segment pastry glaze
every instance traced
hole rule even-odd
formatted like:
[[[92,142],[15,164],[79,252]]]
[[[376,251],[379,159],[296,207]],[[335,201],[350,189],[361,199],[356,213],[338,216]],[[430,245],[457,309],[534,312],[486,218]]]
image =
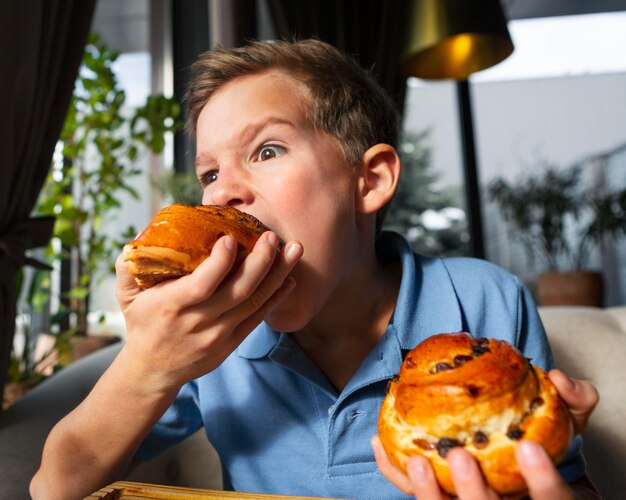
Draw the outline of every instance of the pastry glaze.
[[[545,372],[532,364],[516,349],[505,341],[494,339],[474,338],[467,333],[433,335],[408,353],[396,378],[391,381],[380,411],[378,425],[379,436],[389,458],[399,469],[404,470],[409,457],[418,453],[429,460],[443,489],[451,495],[456,493],[446,458],[447,453],[452,447],[462,446],[476,458],[490,487],[500,494],[515,494],[524,492],[526,488],[515,459],[515,442],[523,437],[540,443],[556,463],[564,457],[572,432],[572,425],[568,411]]]
[[[268,228],[256,218],[233,207],[210,205],[190,206],[175,204],[164,208],[158,212],[146,228],[133,240],[124,246],[124,260],[129,263],[129,271],[141,288],[149,288],[163,281],[180,277],[191,273],[209,255],[216,241],[224,235],[232,235],[237,243],[237,255],[234,270],[252,250],[257,240]]]

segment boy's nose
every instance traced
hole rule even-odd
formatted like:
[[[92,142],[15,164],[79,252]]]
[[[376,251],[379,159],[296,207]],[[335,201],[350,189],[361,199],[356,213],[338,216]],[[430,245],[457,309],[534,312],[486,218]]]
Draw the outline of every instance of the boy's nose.
[[[205,204],[213,204],[226,206],[239,207],[250,204],[253,200],[253,194],[250,188],[249,183],[241,169],[229,168],[220,168],[217,178],[210,189],[205,191],[202,202]]]

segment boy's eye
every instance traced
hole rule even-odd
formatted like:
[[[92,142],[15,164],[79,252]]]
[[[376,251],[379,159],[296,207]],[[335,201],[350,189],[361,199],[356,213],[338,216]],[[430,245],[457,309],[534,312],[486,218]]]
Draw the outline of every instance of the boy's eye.
[[[216,181],[218,177],[218,172],[214,170],[205,173],[200,176],[199,179],[201,186],[204,187]]]
[[[256,161],[264,161],[279,157],[286,151],[283,147],[276,145],[262,145],[257,151]]]

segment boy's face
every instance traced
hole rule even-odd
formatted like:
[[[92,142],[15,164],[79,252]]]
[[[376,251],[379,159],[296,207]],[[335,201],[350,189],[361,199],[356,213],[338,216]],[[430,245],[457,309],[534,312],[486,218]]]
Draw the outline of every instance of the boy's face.
[[[297,287],[287,300],[266,320],[274,329],[292,331],[303,328],[324,305],[338,285],[354,268],[359,242],[359,227],[356,206],[357,183],[360,169],[348,164],[337,141],[328,134],[316,132],[305,116],[309,101],[306,89],[301,83],[281,72],[265,72],[235,79],[221,87],[209,100],[198,117],[196,172],[203,186],[203,203],[233,206],[258,218],[276,232],[284,241],[299,240],[304,246],[304,256],[292,274],[296,279]]]

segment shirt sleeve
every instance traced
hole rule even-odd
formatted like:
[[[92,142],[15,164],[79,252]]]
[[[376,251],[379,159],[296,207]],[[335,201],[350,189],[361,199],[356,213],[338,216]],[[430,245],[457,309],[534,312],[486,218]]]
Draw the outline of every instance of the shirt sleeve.
[[[568,450],[565,457],[558,466],[558,470],[560,474],[566,482],[571,483],[581,478],[586,473],[586,462],[582,453],[582,445],[583,441],[581,436],[577,435],[570,443]]]
[[[157,422],[136,451],[134,458],[138,461],[146,461],[154,458],[191,435],[202,426],[202,418],[199,410],[197,384],[193,381],[184,385],[174,401]]]

